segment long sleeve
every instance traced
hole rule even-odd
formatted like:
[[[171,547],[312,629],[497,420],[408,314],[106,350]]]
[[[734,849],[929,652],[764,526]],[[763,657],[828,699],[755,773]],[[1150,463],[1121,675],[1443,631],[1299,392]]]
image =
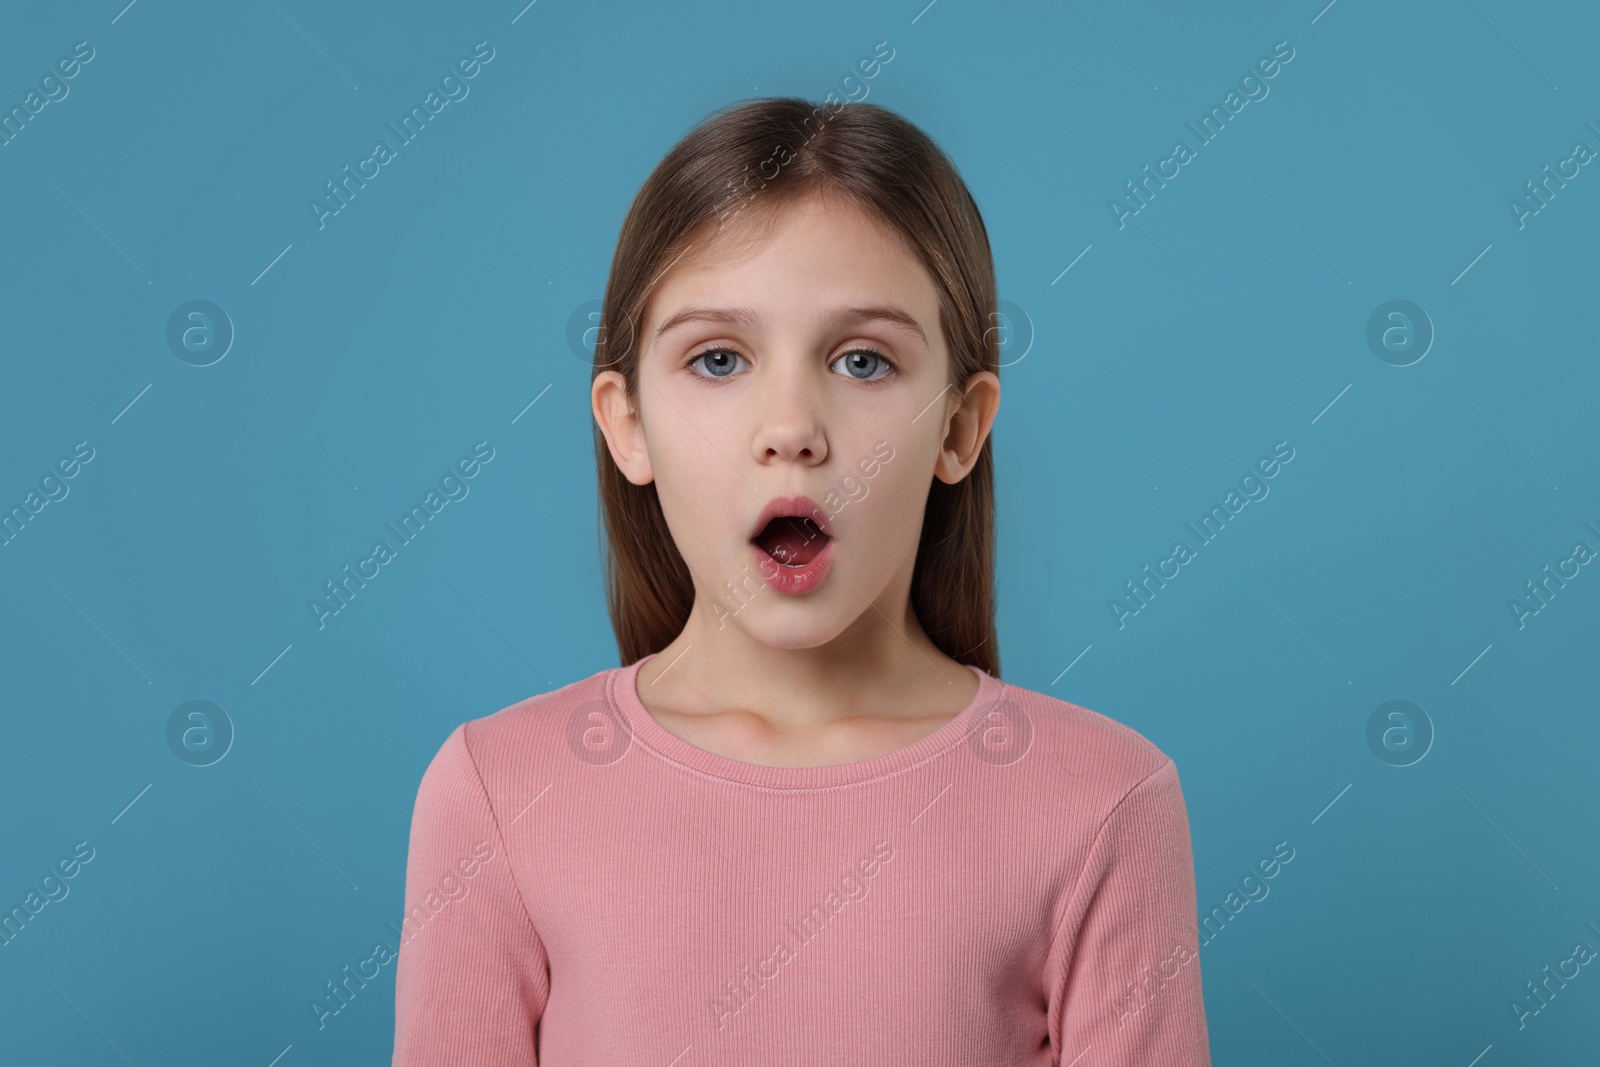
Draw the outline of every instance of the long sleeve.
[[[1210,1067],[1196,929],[1196,898],[1188,818],[1175,763],[1170,760],[1130,789],[1105,819],[1066,905],[1047,960],[1049,1035],[1059,1063],[1099,1067]]]
[[[429,765],[418,788],[411,826],[405,889],[406,910],[396,970],[396,1021],[393,1067],[537,1067],[537,1028],[549,991],[547,954],[517,886],[500,828],[467,741],[473,724],[465,723],[453,730]]]

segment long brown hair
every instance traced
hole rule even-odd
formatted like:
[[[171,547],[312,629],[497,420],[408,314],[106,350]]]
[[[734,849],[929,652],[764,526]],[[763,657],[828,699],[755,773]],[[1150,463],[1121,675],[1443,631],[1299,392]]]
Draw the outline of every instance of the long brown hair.
[[[637,410],[642,320],[652,290],[673,263],[735,218],[749,223],[811,192],[840,193],[902,235],[934,279],[950,361],[950,384],[959,394],[970,375],[983,369],[998,373],[999,340],[990,320],[997,308],[992,254],[980,212],[952,162],[922,130],[890,110],[862,102],[818,105],[799,97],[751,99],[713,112],[669,150],[638,191],[622,224],[605,291],[591,380],[608,368],[624,375],[628,402]],[[985,440],[973,469],[957,484],[932,479],[909,595],[917,618],[932,641],[949,657],[999,676],[999,648],[994,623],[994,490],[991,438]],[[653,483],[634,486],[613,462],[597,423],[595,443],[608,606],[623,665],[663,649],[683,630],[695,599],[691,576],[672,539]]]

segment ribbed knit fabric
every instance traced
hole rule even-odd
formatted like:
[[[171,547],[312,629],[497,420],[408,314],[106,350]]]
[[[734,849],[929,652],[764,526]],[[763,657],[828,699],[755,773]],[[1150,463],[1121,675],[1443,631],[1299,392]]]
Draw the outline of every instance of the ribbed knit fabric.
[[[887,754],[843,765],[789,768],[743,763],[702,750],[668,731],[643,708],[634,685],[646,657],[456,726],[424,773],[414,807],[397,978],[395,1067],[670,1067],[849,1064],[877,1067],[1209,1067],[1188,819],[1175,763],[1137,731],[1069,702],[1005,684],[973,666],[981,687],[970,706],[925,739]]]

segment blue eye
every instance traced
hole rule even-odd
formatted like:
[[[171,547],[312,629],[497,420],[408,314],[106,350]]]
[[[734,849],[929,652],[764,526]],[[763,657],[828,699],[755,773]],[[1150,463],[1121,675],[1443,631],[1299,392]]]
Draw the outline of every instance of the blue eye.
[[[840,356],[836,363],[844,361],[849,375],[858,381],[871,382],[883,381],[890,376],[894,368],[885,356],[873,349],[864,347],[854,349]],[[879,369],[884,369],[885,373],[875,376],[874,372]]]
[[[714,367],[719,368],[711,373],[696,373],[701,377],[717,379],[731,377],[734,367],[733,360],[739,360],[743,358],[731,350],[723,348],[713,348],[700,353],[691,359],[688,364],[692,369],[705,360],[708,368]]]
[[[869,347],[857,347],[840,356],[832,363],[836,368],[842,361],[850,378],[865,384],[874,384],[888,380],[896,375],[896,367],[881,353]],[[724,380],[735,376],[740,361],[746,362],[743,356],[729,348],[713,347],[696,354],[688,360],[687,366],[695,376],[709,380]]]

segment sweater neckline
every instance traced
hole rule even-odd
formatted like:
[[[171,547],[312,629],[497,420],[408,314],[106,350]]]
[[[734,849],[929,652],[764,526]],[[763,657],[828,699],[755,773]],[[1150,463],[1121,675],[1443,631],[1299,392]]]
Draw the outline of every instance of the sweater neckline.
[[[843,764],[791,767],[757,764],[733,759],[702,749],[668,730],[649,712],[637,695],[637,679],[642,666],[657,655],[653,653],[611,671],[607,694],[613,706],[619,709],[632,738],[672,762],[707,775],[737,783],[777,789],[817,789],[859,784],[897,774],[919,765],[967,740],[996,704],[1005,683],[972,664],[962,664],[977,677],[980,686],[971,702],[946,723],[920,740],[883,754]]]

